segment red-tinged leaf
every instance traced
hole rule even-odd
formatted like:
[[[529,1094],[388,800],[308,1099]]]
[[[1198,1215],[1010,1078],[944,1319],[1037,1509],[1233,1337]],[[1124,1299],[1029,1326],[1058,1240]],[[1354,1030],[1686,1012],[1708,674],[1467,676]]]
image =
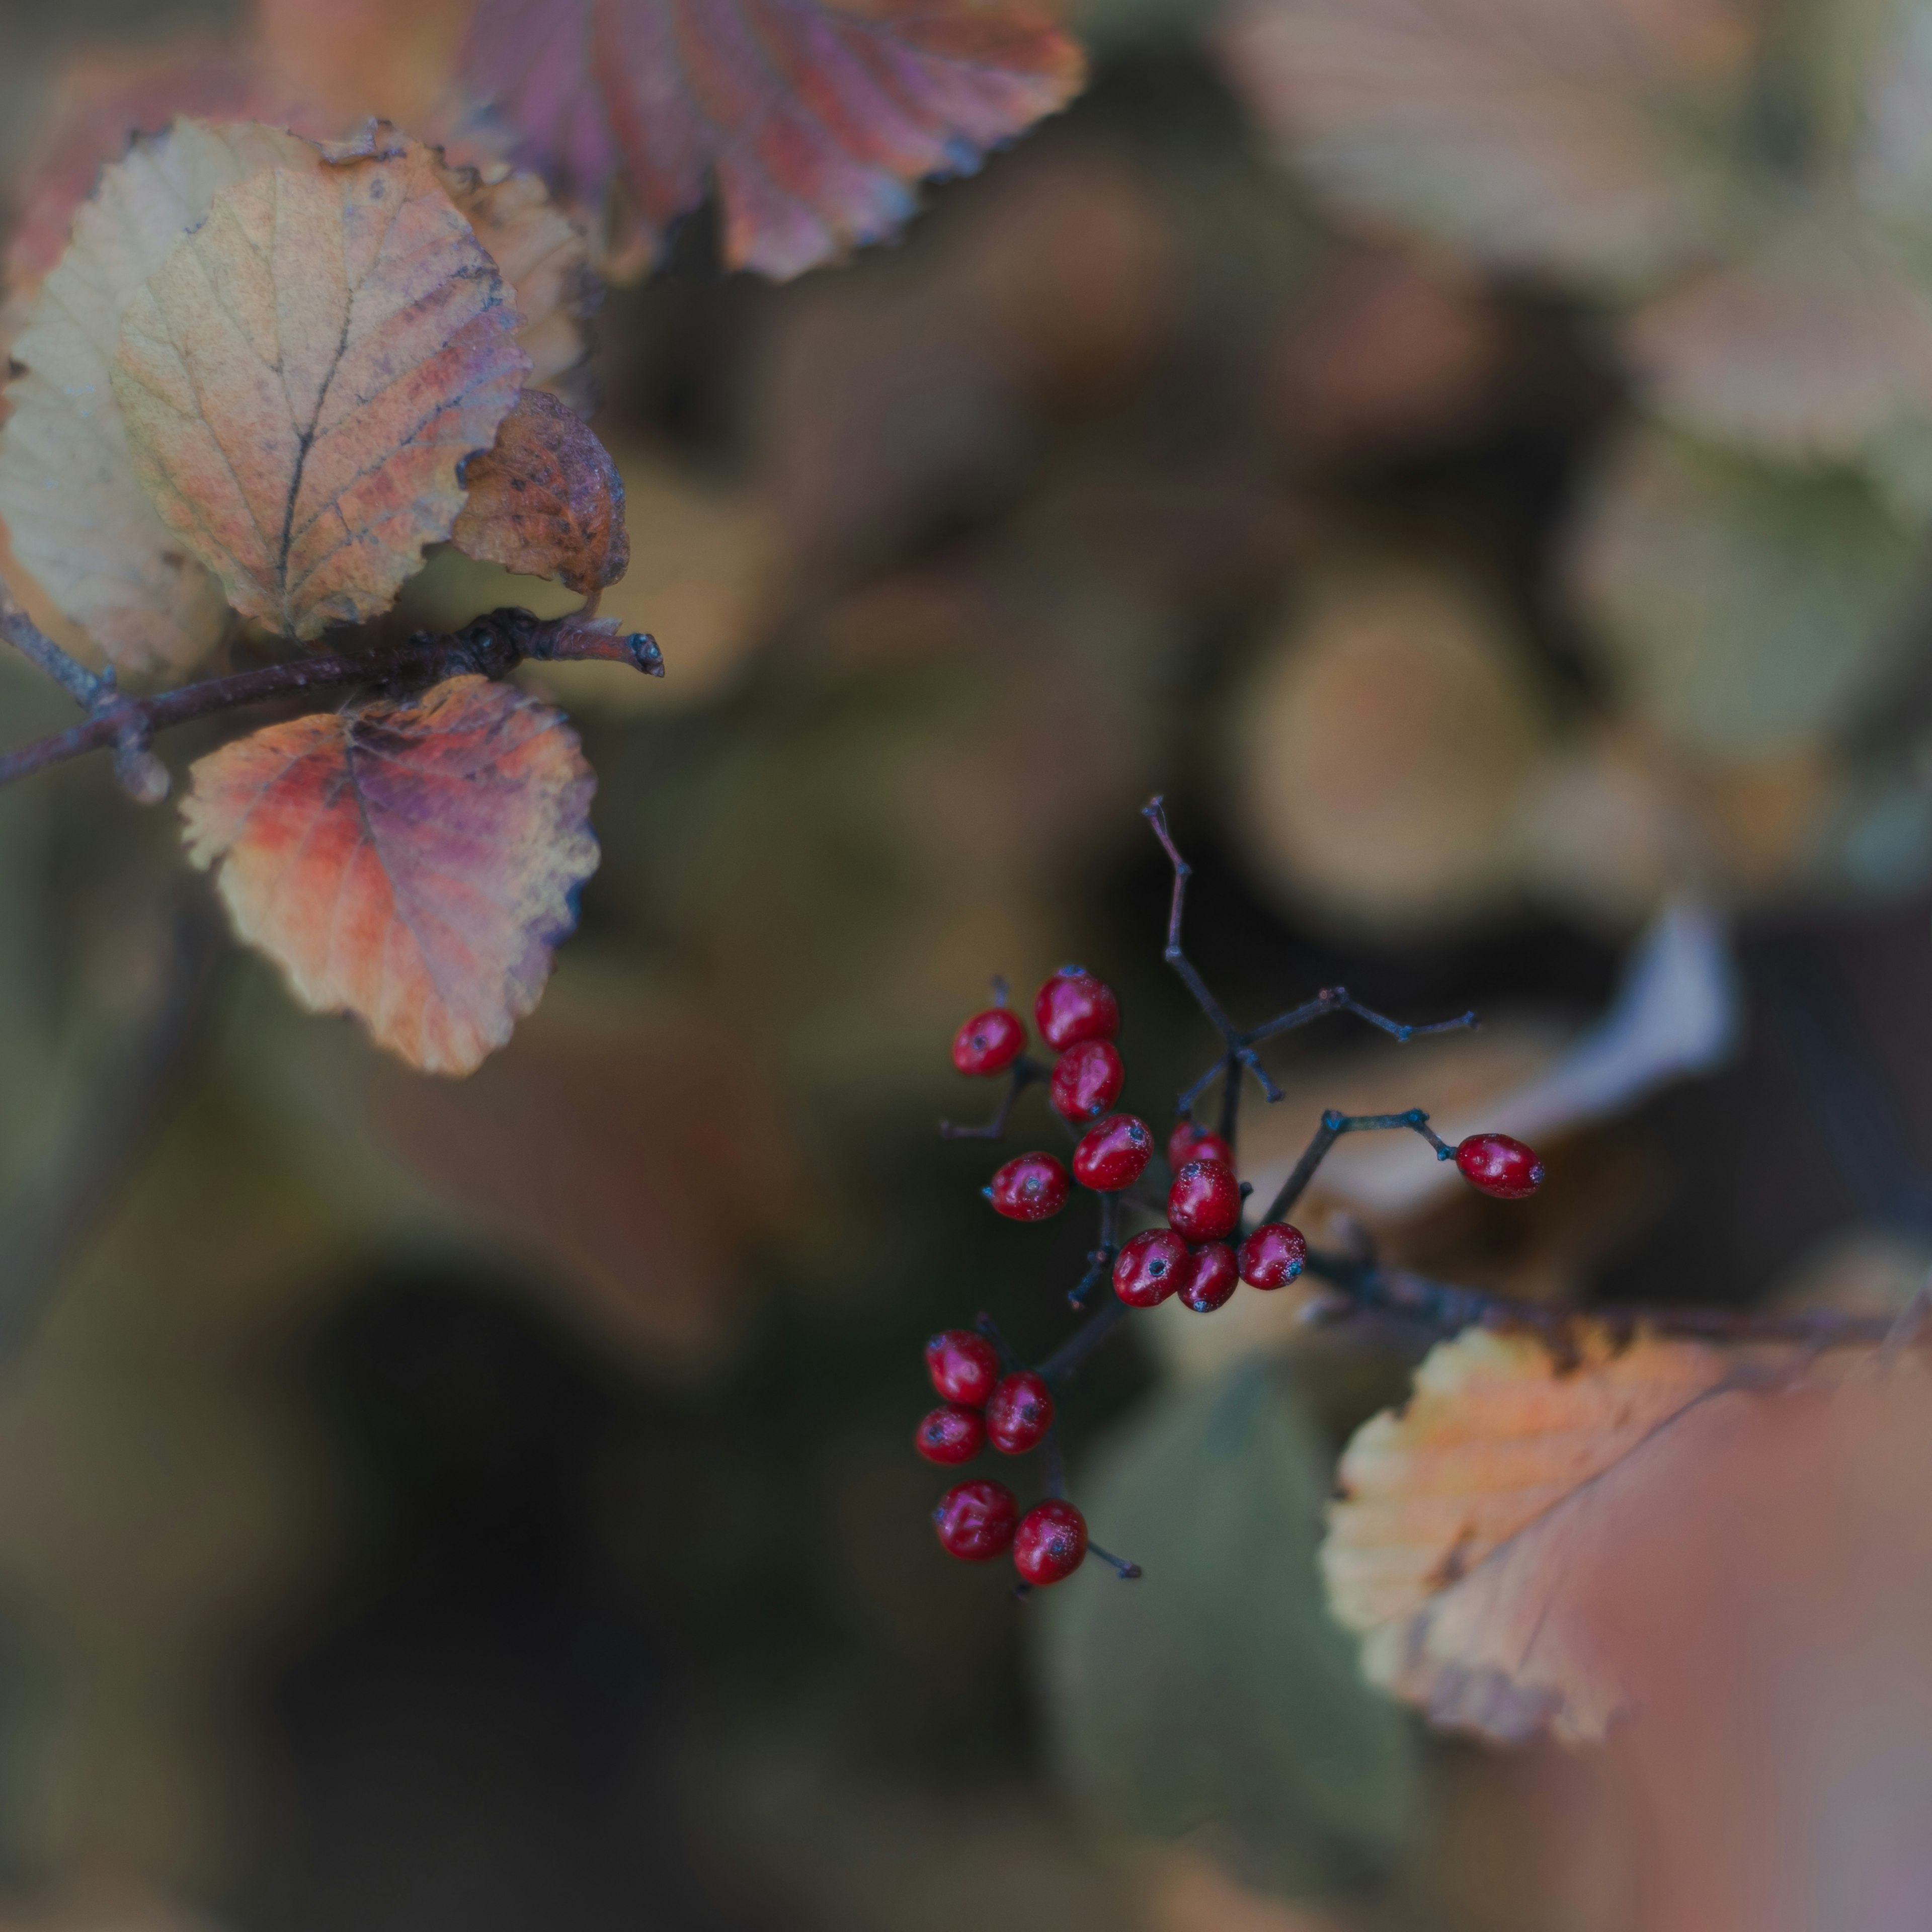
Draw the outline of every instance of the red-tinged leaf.
[[[198,762],[184,814],[190,856],[204,868],[219,863],[218,886],[239,935],[281,964],[298,998],[314,1010],[353,1012],[379,1042],[422,1071],[464,1075],[509,1039],[514,1022],[537,1004],[556,944],[574,926],[574,896],[598,859],[586,818],[595,781],[562,714],[508,686],[467,675],[448,680],[415,703],[376,702],[354,712],[304,717],[269,727]]]
[[[465,50],[465,79],[490,97],[522,140],[520,154],[590,215],[610,251],[612,269],[640,269],[656,252],[668,224],[701,202],[714,178],[724,204],[728,262],[785,278],[897,231],[913,211],[911,184],[971,170],[985,152],[1064,104],[1082,83],[1084,66],[1077,45],[1027,0],[877,0],[865,10],[797,0],[484,0]]]
[[[472,460],[465,474],[469,498],[451,533],[451,541],[467,554],[525,575],[556,578],[571,589],[587,595],[621,578],[629,561],[629,544],[624,524],[624,490],[616,465],[592,430],[572,410],[549,393],[526,390],[500,426],[495,447]]]
[[[1440,236],[1507,266],[1550,266],[1614,282],[1644,277],[1684,258],[1721,222],[1726,191],[1726,132],[1742,115],[1755,41],[1748,0],[1240,0],[1222,34],[1229,71],[1292,159],[1318,184],[1348,206]]]

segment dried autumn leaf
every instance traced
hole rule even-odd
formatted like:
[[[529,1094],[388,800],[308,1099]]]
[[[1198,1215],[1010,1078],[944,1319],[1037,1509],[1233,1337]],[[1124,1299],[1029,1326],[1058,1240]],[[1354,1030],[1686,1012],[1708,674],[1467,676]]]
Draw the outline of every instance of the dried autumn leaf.
[[[1745,1395],[1719,1390],[1732,1365],[1718,1350],[1642,1334],[1626,1343],[1600,1326],[1580,1325],[1575,1361],[1561,1362],[1538,1340],[1473,1330],[1435,1347],[1418,1371],[1410,1402],[1366,1424],[1348,1446],[1321,1562],[1335,1615],[1364,1636],[1364,1665],[1372,1679],[1424,1708],[1436,1722],[1514,1740],[1547,1726],[1567,1742],[1599,1738],[1628,1702],[1628,1691],[1586,1616],[1579,1583],[1607,1553],[1641,1541],[1645,1503],[1670,1484],[1674,1457],[1696,1454],[1704,1432],[1724,1432]]]
[[[467,675],[440,684],[417,703],[375,702],[355,712],[305,717],[271,726],[196,763],[193,794],[183,806],[190,857],[203,868],[220,863],[218,886],[239,935],[278,961],[302,1002],[314,1010],[353,1012],[379,1042],[422,1071],[464,1075],[509,1039],[514,1022],[537,1004],[556,944],[574,927],[574,895],[598,860],[586,816],[595,781],[562,714],[506,685]]]
[[[490,446],[530,364],[513,339],[518,322],[496,271],[440,181],[431,152],[412,144],[406,151],[309,170],[268,169],[216,196],[206,221],[179,242],[129,307],[112,376],[135,466],[167,525],[220,578],[236,608],[299,638],[380,613],[419,566],[424,544],[446,538],[464,502],[459,476],[465,458]]]
[[[1340,202],[1463,245],[1497,263],[1558,268],[1613,281],[1643,277],[1682,258],[1720,226],[1725,194],[1724,128],[1736,120],[1750,78],[1754,10],[1743,0],[1244,0],[1222,32],[1228,69],[1295,163]]]
[[[622,483],[612,459],[588,426],[564,404],[542,392],[526,392],[502,422],[494,448],[472,459],[465,475],[469,498],[451,533],[451,541],[469,555],[525,575],[556,578],[573,590],[590,594],[622,577],[629,560]]]
[[[110,374],[125,312],[187,230],[205,218],[216,195],[266,166],[319,166],[316,152],[291,135],[250,124],[214,129],[184,118],[161,136],[136,140],[124,159],[104,169],[94,194],[75,214],[74,239],[27,310],[11,353],[22,370],[5,392],[11,412],[0,435],[0,505],[16,556],[66,616],[86,628],[116,662],[128,668],[188,666],[214,644],[226,616],[220,590],[159,516],[134,472]]]
[[[616,272],[640,269],[656,253],[670,222],[700,205],[714,176],[724,205],[727,261],[784,278],[898,230],[912,211],[911,183],[970,170],[984,152],[1065,104],[1081,83],[1084,66],[1077,46],[1048,17],[1019,0],[979,6],[963,0],[881,0],[863,11],[808,0],[746,0],[727,8],[698,0],[486,0],[472,25],[463,76],[520,136],[520,156],[591,217]]]

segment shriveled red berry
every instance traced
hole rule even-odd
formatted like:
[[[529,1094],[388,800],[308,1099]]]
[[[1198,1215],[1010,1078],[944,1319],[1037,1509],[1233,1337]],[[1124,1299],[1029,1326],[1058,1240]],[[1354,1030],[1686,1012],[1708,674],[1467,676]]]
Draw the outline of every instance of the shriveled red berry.
[[[920,1455],[935,1463],[950,1465],[966,1462],[979,1453],[986,1439],[986,1426],[977,1408],[950,1404],[932,1409],[922,1420],[916,1433],[915,1446]]]
[[[1178,1123],[1170,1136],[1166,1150],[1169,1167],[1176,1172],[1191,1160],[1214,1160],[1233,1167],[1233,1151],[1226,1141],[1187,1118]]]
[[[1050,1082],[1050,1096],[1054,1107],[1066,1118],[1078,1124],[1105,1114],[1120,1094],[1124,1077],[1120,1054],[1109,1041],[1086,1041],[1067,1050],[1057,1063]]]
[[[1018,1156],[998,1169],[985,1192],[997,1212],[1009,1218],[1027,1222],[1041,1221],[1059,1212],[1067,1200],[1071,1186],[1066,1168],[1054,1156],[1041,1151]]]
[[[965,1561],[985,1562],[998,1556],[1012,1544],[1018,1516],[1018,1503],[1012,1492],[999,1482],[981,1479],[961,1483],[945,1493],[932,1513],[940,1542],[950,1554]]]
[[[1234,1292],[1239,1278],[1234,1250],[1226,1242],[1214,1240],[1194,1250],[1180,1295],[1184,1304],[1196,1312],[1210,1312],[1221,1307]]]
[[[1150,1132],[1142,1121],[1130,1114],[1112,1115],[1088,1131],[1077,1145],[1073,1156],[1073,1176],[1084,1186],[1097,1191],[1114,1191],[1130,1186],[1141,1174],[1151,1159],[1154,1144]]]
[[[1118,1033],[1120,1020],[1117,998],[1106,983],[1078,965],[1066,965],[1043,984],[1036,997],[1034,1010],[1036,1022],[1043,1041],[1058,1051],[1063,1052],[1087,1041],[1111,1040]]]
[[[994,1076],[1010,1067],[1024,1051],[1027,1039],[1023,1025],[1015,1015],[1004,1008],[990,1008],[974,1015],[962,1024],[954,1038],[952,1048],[952,1063],[960,1073],[974,1076]]]
[[[1112,1278],[1114,1291],[1120,1300],[1134,1307],[1152,1307],[1172,1295],[1186,1279],[1190,1264],[1186,1244],[1171,1228],[1152,1229],[1134,1236],[1124,1244],[1115,1261]]]
[[[1088,1548],[1087,1528],[1082,1513],[1070,1503],[1058,1499],[1042,1502],[1028,1511],[1021,1521],[1013,1541],[1014,1563],[1022,1577],[1028,1583],[1044,1586],[1063,1580],[1081,1566]]]
[[[986,1406],[986,1436],[996,1449],[1006,1454],[1022,1454],[1036,1447],[1053,1424],[1054,1404],[1051,1390],[1041,1376],[1024,1370],[1004,1376],[995,1388]]]
[[[1232,1168],[1222,1162],[1195,1160],[1184,1163],[1177,1172],[1168,1196],[1168,1219],[1172,1227],[1190,1243],[1224,1240],[1239,1223],[1242,1199]]]
[[[1460,1142],[1456,1151],[1456,1164],[1467,1180],[1480,1191],[1498,1198],[1512,1200],[1523,1198],[1535,1192],[1546,1177],[1543,1164],[1532,1148],[1509,1136],[1493,1132],[1470,1136]]]
[[[926,1358],[932,1384],[938,1394],[948,1402],[976,1408],[984,1406],[999,1378],[1001,1366],[997,1352],[982,1336],[969,1330],[954,1329],[934,1334],[926,1346]]]
[[[1290,1224],[1268,1222],[1244,1238],[1238,1251],[1240,1279],[1257,1288],[1274,1289],[1294,1280],[1302,1271],[1306,1256],[1306,1244],[1300,1232]]]

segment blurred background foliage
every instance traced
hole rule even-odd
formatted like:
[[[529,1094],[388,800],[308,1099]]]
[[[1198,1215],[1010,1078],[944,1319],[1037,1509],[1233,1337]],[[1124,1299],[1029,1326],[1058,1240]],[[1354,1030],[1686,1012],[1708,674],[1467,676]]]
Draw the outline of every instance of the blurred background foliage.
[[[1617,1826],[1576,1763],[1430,1740],[1363,1688],[1317,1594],[1312,1556],[1335,1445],[1402,1386],[1405,1343],[1306,1328],[1286,1294],[1200,1323],[1170,1305],[1088,1371],[1067,1400],[1076,1496],[1148,1576],[1130,1592],[1090,1573],[1025,1609],[932,1544],[933,1474],[910,1454],[925,1334],[988,1308],[1030,1354],[1057,1342],[1088,1228],[998,1223],[977,1197],[988,1156],[928,1130],[987,1100],[950,1076],[945,1042],[995,970],[1023,987],[1078,956],[1120,989],[1132,1104],[1159,1122],[1210,1045],[1158,954],[1167,878],[1136,808],[1158,788],[1198,868],[1190,949],[1236,1012],[1258,1018],[1330,982],[1413,1019],[1480,1007],[1486,1031],[1407,1051],[1334,1029],[1282,1047],[1285,1106],[1253,1124],[1251,1164],[1285,1160],[1324,1103],[1470,1114],[1540,1095],[1550,1184],[1517,1210],[1340,1168],[1311,1216],[1360,1215],[1395,1258],[1478,1285],[1556,1297],[1897,1300],[1931,1252],[1932,643],[1924,575],[1932,476],[1932,18],[1911,0],[1089,0],[1090,91],[970,180],[938,188],[902,243],[781,287],[722,273],[706,216],[597,320],[598,422],[625,475],[634,563],[608,605],[663,641],[662,688],[598,665],[530,670],[572,708],[597,772],[603,864],[542,1009],[473,1080],[430,1083],[291,1007],[266,968],[221,941],[164,814],[135,814],[88,766],[0,794],[0,1264],[9,1307],[58,1291],[0,1384],[0,1861],[14,1924],[82,1931],[675,1927],[1608,1929]],[[0,8],[0,167],[30,181],[74,71],[262,32],[312,83],[404,116],[428,92],[440,8],[398,26],[366,7],[8,2]],[[1696,906],[1745,1024],[1585,1106],[1569,1042],[1612,1002],[1628,952],[1666,904]],[[548,591],[446,553],[409,590],[402,621],[442,625]],[[61,722],[58,698],[0,659],[8,742]],[[1669,988],[1617,1037],[1630,1056],[1682,1017]]]

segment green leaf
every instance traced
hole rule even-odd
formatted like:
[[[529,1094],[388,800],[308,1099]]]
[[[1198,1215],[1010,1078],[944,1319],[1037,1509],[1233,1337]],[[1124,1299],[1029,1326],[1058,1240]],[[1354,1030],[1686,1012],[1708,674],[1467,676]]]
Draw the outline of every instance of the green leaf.
[[[1054,1748],[1066,1779],[1112,1828],[1165,1839],[1210,1825],[1230,1838],[1244,1874],[1255,1882],[1302,1893],[1359,1881],[1383,1868],[1405,1845],[1412,1818],[1414,1746],[1406,1720],[1360,1678],[1354,1645],[1329,1618],[1316,1567],[1329,1462],[1280,1369],[1250,1359],[1209,1382],[1169,1391],[1150,1403],[1116,1437],[1074,1491],[1099,1541],[1143,1565],[1141,1580],[1122,1583],[1096,1562],[1039,1603]]]
[[[1918,538],[1863,479],[1849,471],[1755,464],[1658,428],[1640,429],[1611,457],[1585,510],[1570,561],[1573,579],[1620,698],[1670,735],[1702,751],[1744,758],[1790,751],[1844,726],[1876,700],[1910,648],[1900,609],[1913,578]]]

